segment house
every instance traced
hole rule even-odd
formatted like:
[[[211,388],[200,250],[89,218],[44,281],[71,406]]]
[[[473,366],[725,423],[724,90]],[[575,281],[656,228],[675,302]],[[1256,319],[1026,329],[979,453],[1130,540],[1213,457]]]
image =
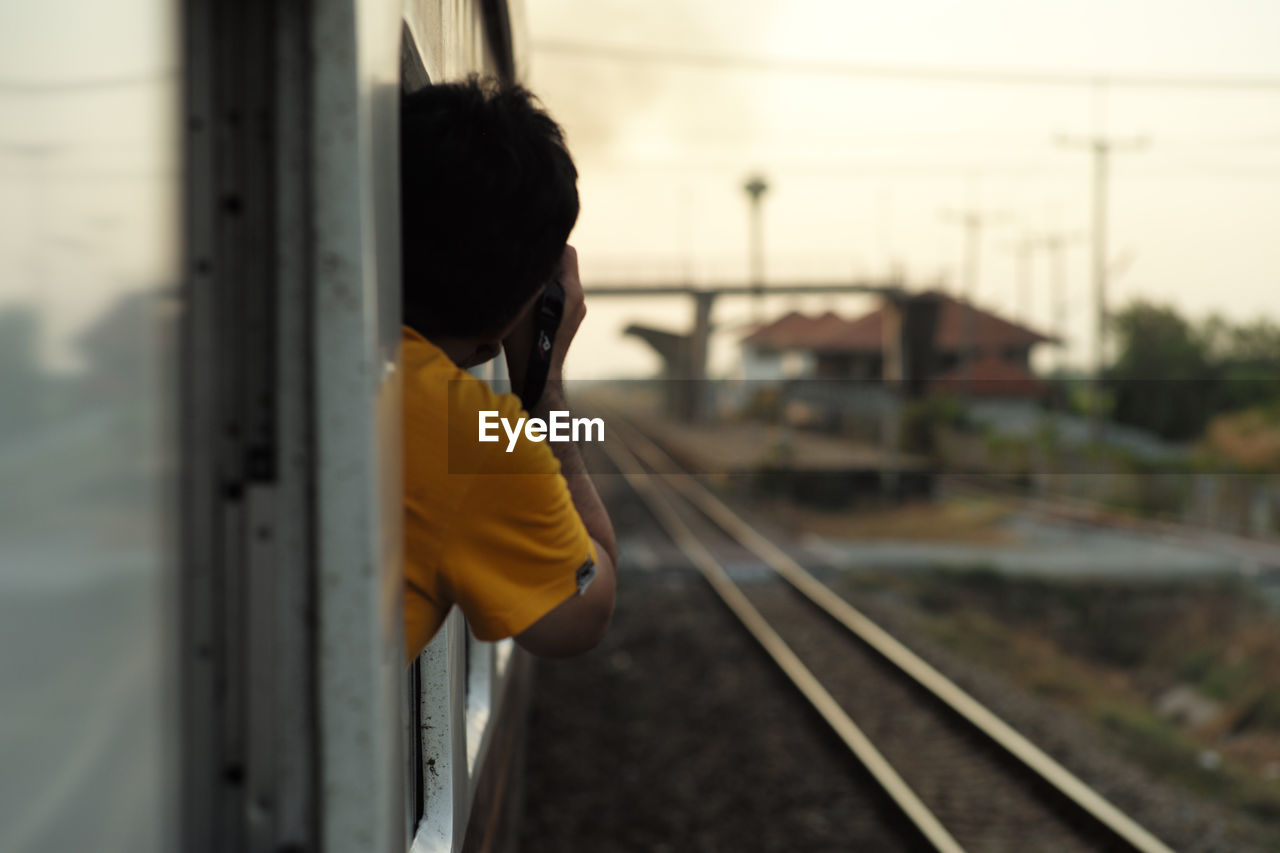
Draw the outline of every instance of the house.
[[[890,377],[900,375],[903,347],[913,351],[914,374],[926,390],[939,391],[954,388],[971,396],[1030,399],[1044,395],[1045,386],[1030,369],[1030,355],[1035,346],[1057,340],[947,294],[934,291],[914,295],[901,304],[886,303],[857,319],[845,319],[830,311],[814,317],[794,311],[755,329],[742,340],[744,374],[747,379],[783,379],[851,380],[878,383],[884,381],[888,364]],[[904,334],[904,318],[911,314],[910,335]]]

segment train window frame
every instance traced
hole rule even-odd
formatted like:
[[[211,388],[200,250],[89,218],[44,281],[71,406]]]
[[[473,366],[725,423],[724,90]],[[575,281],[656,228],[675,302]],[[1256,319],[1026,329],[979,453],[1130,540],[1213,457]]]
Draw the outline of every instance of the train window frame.
[[[406,742],[406,792],[412,853],[440,853],[462,849],[499,720],[503,720],[513,677],[517,676],[515,641],[509,639],[494,643],[480,640],[471,632],[461,612],[454,607],[432,641],[414,663],[407,678],[407,730],[412,733]],[[487,70],[509,80],[513,72],[512,60],[496,58],[509,54],[510,36],[504,4],[476,2],[427,10],[420,0],[407,0],[402,21],[400,90],[406,94],[438,81]],[[498,379],[503,368],[497,362],[472,373]],[[500,31],[506,33],[497,52],[490,43]],[[500,22],[493,19],[495,8],[502,12]]]
[[[469,691],[469,660],[473,656],[470,633],[460,612],[454,608],[425,650],[415,659],[409,681],[406,709],[414,734],[407,742],[407,763],[410,773],[405,785],[412,800],[412,824],[409,828],[411,853],[439,853],[460,849],[471,801],[471,763],[468,748],[467,702]],[[402,20],[400,58],[401,70],[400,87],[403,94],[416,91],[443,77],[440,45],[431,51],[431,43],[444,40],[443,27],[427,32],[426,52],[414,33],[413,6],[409,5]]]

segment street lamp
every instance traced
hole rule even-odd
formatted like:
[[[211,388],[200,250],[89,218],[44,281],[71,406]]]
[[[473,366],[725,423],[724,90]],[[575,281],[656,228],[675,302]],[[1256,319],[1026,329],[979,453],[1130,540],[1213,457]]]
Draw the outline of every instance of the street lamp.
[[[749,282],[755,291],[754,307],[755,321],[761,320],[761,300],[764,289],[762,213],[762,198],[769,186],[763,176],[758,173],[750,176],[744,184],[743,188],[748,195],[750,203],[749,214]]]

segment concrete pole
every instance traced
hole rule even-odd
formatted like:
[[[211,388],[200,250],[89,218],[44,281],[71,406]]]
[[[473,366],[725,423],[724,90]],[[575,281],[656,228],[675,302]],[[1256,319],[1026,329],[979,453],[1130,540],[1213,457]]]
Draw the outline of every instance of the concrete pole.
[[[1108,180],[1109,176],[1108,157],[1116,150],[1136,150],[1146,146],[1145,139],[1118,140],[1099,135],[1084,139],[1060,138],[1058,144],[1089,150],[1092,155],[1092,192],[1093,212],[1092,235],[1092,260],[1094,287],[1096,329],[1093,358],[1093,381],[1094,397],[1090,411],[1091,436],[1095,442],[1100,440],[1102,427],[1100,407],[1102,387],[1102,376],[1106,366],[1106,341],[1108,333],[1107,279],[1109,263],[1107,253]]]
[[[1059,374],[1066,368],[1066,318],[1067,312],[1066,293],[1065,238],[1059,235],[1048,237],[1046,244],[1050,255],[1051,275],[1052,333],[1059,341],[1056,364]]]
[[[1015,315],[1021,323],[1027,324],[1031,323],[1032,259],[1032,254],[1035,246],[1032,240],[1024,239],[1014,248],[1017,265],[1017,276],[1015,300]]]
[[[712,309],[717,294],[713,291],[701,291],[694,294],[695,313],[692,331],[689,340],[689,387],[687,416],[690,421],[696,422],[703,419],[707,413],[708,403],[706,389],[708,384],[706,380],[709,355],[709,344],[712,327],[711,322]]]
[[[762,211],[762,198],[769,188],[768,184],[762,175],[757,174],[749,177],[743,187],[749,198],[749,278],[751,286],[756,289],[753,301],[753,321],[759,323],[762,319],[762,298],[764,291],[764,257]]]
[[[977,346],[975,324],[975,304],[979,265],[980,242],[984,225],[996,223],[1005,217],[998,213],[983,213],[975,209],[959,211],[943,210],[943,219],[963,226],[965,234],[963,294],[961,299],[965,304],[965,317],[963,327],[964,340],[961,355],[963,395],[967,395],[970,391],[973,364],[976,360]]]
[[[1093,140],[1093,244],[1092,259],[1095,295],[1096,317],[1096,330],[1094,352],[1095,382],[1100,392],[1101,386],[1101,377],[1106,365],[1106,340],[1108,332],[1107,281],[1107,211],[1108,143],[1102,140]]]

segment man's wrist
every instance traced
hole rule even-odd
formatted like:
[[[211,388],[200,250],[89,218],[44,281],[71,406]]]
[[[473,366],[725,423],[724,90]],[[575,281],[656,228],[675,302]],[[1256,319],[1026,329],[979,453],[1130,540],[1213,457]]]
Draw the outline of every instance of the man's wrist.
[[[558,375],[548,376],[548,378],[542,394],[536,406],[539,414],[546,414],[553,410],[562,410],[567,409],[567,404],[565,399],[562,381]]]

